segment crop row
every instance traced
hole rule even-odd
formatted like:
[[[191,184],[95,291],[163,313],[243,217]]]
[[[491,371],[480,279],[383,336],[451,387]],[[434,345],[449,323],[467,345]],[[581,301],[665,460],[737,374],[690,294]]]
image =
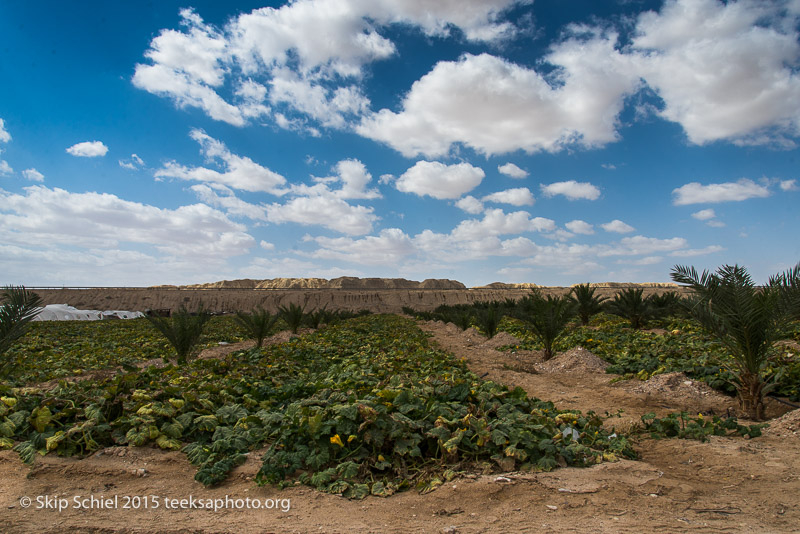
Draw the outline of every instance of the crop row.
[[[736,390],[736,379],[729,353],[723,345],[703,331],[696,322],[685,318],[671,317],[652,325],[662,327],[654,331],[630,329],[626,321],[601,313],[594,317],[588,326],[571,325],[556,343],[557,350],[562,351],[580,345],[610,363],[607,372],[621,375],[627,379],[645,380],[657,374],[676,371],[683,372],[692,378],[706,382],[712,387],[726,393],[733,394]],[[788,344],[780,347],[766,369],[765,378],[778,382],[773,393],[796,402],[800,400],[800,352]],[[520,321],[505,317],[498,328],[523,340],[517,347],[504,347],[509,350],[516,348],[531,350],[541,349],[541,344]],[[793,333],[795,341],[800,341],[800,322],[795,322]]]
[[[205,484],[219,483],[247,452],[268,445],[258,482],[275,483],[297,479],[323,490],[360,498],[368,493],[385,495],[413,485],[423,489],[437,485],[436,475],[453,466],[486,462],[506,468],[552,469],[558,465],[587,465],[618,456],[634,456],[626,437],[609,434],[596,415],[557,411],[551,403],[528,397],[524,391],[481,380],[467,369],[465,363],[430,345],[427,336],[409,320],[393,316],[371,316],[347,321],[280,345],[229,354],[225,358],[194,360],[182,366],[151,367],[135,372],[121,371],[105,380],[64,383],[49,391],[22,388],[8,391],[0,403],[0,447],[14,447],[25,462],[32,462],[38,454],[82,455],[110,445],[153,446],[183,451],[198,468],[196,479]]]

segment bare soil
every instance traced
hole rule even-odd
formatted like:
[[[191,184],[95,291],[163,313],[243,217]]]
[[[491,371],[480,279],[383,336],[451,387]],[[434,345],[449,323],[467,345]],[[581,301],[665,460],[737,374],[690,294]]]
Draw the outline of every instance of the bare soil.
[[[767,414],[776,418],[763,436],[755,439],[712,437],[708,442],[642,439],[635,445],[641,460],[606,463],[590,468],[561,468],[549,473],[468,473],[423,496],[411,491],[388,497],[351,501],[301,486],[280,490],[274,487],[258,487],[252,480],[261,463],[258,450],[220,486],[208,489],[193,480],[195,470],[181,453],[144,448],[111,447],[82,460],[49,456],[38,458],[33,469],[23,465],[13,451],[0,451],[0,510],[0,532],[14,533],[111,532],[131,533],[396,532],[433,533],[534,532],[798,532],[800,528],[800,409],[785,414],[786,406],[770,402]],[[605,374],[602,360],[582,349],[571,350],[545,363],[537,352],[498,352],[496,346],[514,345],[501,338],[488,342],[475,331],[462,332],[452,325],[429,323],[422,325],[442,347],[463,358],[475,372],[497,382],[524,388],[531,395],[554,402],[558,408],[622,413],[606,423],[622,430],[636,423],[641,415],[652,411],[662,415],[674,410],[722,414],[736,411],[736,401],[678,374],[659,375],[647,382],[611,382],[615,375]],[[270,499],[273,509],[226,508],[218,510],[166,508],[164,499],[190,499]],[[92,496],[118,499],[109,507],[77,508],[74,499]],[[156,496],[161,506],[135,509],[123,507],[131,497]],[[67,508],[60,510],[42,507],[42,496],[66,498]],[[32,497],[32,505],[24,509],[21,498]]]

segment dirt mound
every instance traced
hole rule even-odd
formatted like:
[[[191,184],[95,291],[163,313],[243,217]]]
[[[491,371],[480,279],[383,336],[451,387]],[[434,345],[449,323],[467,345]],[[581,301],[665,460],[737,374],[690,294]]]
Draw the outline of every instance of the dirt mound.
[[[463,333],[462,329],[455,324],[453,323],[446,323],[443,328],[449,334],[457,335]]]
[[[548,361],[536,365],[537,371],[547,373],[569,371],[582,371],[592,373],[604,373],[609,364],[583,347],[575,347],[565,352],[558,354]]]
[[[501,347],[511,345],[511,346],[518,345],[523,342],[514,336],[506,332],[500,332],[490,339],[487,340],[481,344],[481,348],[486,348],[497,349]]]
[[[631,386],[630,390],[635,393],[663,396],[690,401],[700,401],[707,400],[711,401],[730,402],[730,397],[718,392],[705,383],[690,378],[682,372],[674,372],[655,375],[646,381]]]
[[[795,409],[769,422],[769,427],[763,431],[764,433],[776,436],[789,436],[800,437],[800,409]]]
[[[486,341],[485,336],[479,332],[475,327],[471,327],[459,333],[467,346],[472,346],[476,345],[481,344]]]

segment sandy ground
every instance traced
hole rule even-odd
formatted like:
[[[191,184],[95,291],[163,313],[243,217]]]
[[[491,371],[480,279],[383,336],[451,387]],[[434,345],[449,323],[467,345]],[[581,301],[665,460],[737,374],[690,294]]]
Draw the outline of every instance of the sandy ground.
[[[753,439],[712,437],[707,443],[687,440],[640,440],[635,447],[642,459],[603,464],[590,468],[562,468],[549,473],[464,474],[426,496],[411,491],[389,497],[352,501],[299,486],[283,490],[256,486],[252,479],[258,469],[261,455],[256,451],[223,485],[208,490],[193,480],[195,470],[181,453],[146,448],[111,447],[83,460],[48,457],[39,458],[32,469],[22,464],[14,452],[1,451],[0,533],[115,532],[136,533],[391,532],[478,533],[489,532],[798,532],[800,528],[800,410],[783,414],[762,437]],[[494,349],[509,338],[486,341],[474,332],[462,333],[452,325],[422,324],[441,346],[466,359],[474,371],[496,381],[523,387],[532,395],[555,402],[559,408],[624,413],[608,423],[624,429],[646,412],[665,413],[676,410],[722,413],[735,409],[734,401],[680,375],[663,375],[646,382],[608,382],[614,377],[603,372],[603,362],[586,351],[573,350],[542,364],[537,353],[501,353]],[[220,510],[189,509],[189,499],[220,499]],[[780,416],[786,407],[770,403],[770,416]],[[112,499],[103,503],[84,501],[91,496]],[[256,498],[262,509],[246,508]],[[30,507],[23,507],[25,496],[32,500]]]

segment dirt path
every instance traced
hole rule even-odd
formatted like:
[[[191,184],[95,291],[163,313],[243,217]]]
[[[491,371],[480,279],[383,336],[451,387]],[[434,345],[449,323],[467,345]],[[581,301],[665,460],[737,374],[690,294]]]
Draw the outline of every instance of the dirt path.
[[[195,471],[183,454],[147,448],[113,447],[83,460],[40,457],[32,470],[21,464],[15,452],[0,451],[0,474],[4,482],[0,490],[0,531],[9,533],[114,532],[136,533],[387,532],[481,533],[498,532],[798,532],[800,509],[795,500],[800,491],[800,412],[786,413],[761,439],[713,438],[706,443],[684,440],[642,440],[636,447],[642,460],[607,463],[587,469],[568,468],[546,473],[515,473],[461,476],[426,496],[410,491],[387,498],[350,501],[300,486],[282,490],[256,486],[252,480],[261,462],[257,451],[222,486],[208,490],[192,479]],[[678,377],[656,383],[608,383],[611,376],[599,371],[597,361],[577,350],[545,364],[531,363],[536,354],[505,354],[491,348],[503,338],[485,344],[482,338],[436,323],[423,325],[443,347],[466,359],[474,371],[496,381],[524,387],[530,394],[555,402],[558,407],[603,412],[624,409],[620,425],[629,424],[647,411],[665,412],[682,408],[720,413],[734,406],[731,400]],[[234,499],[218,511],[198,509],[165,508],[165,499],[199,499]],[[77,508],[74,496],[118,498],[109,508]],[[125,509],[126,497],[156,495],[159,508]],[[62,510],[41,508],[36,496],[57,496],[68,505]],[[263,509],[235,508],[237,498],[244,507],[247,499],[258,499]],[[32,497],[32,507],[22,508],[20,498]]]

